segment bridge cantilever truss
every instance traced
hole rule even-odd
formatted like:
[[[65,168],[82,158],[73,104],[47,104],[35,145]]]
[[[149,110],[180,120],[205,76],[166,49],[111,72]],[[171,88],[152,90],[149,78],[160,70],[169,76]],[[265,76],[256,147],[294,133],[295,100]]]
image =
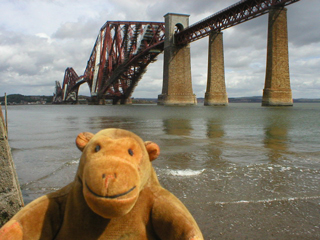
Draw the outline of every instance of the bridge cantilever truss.
[[[97,38],[89,59],[83,76],[79,77],[72,68],[67,68],[65,74],[63,84],[61,90],[56,85],[56,99],[62,99],[64,102],[71,98],[72,100],[78,93],[78,88],[81,83],[87,82],[89,86],[91,95],[91,99],[97,103],[102,100],[107,99],[113,99],[114,104],[120,101],[124,103],[131,95],[135,87],[145,71],[148,64],[156,60],[156,57],[162,52],[164,47],[165,27],[164,22],[136,22],[108,21],[102,27]]]
[[[96,98],[100,100],[105,98],[109,99],[113,99],[114,103],[118,102],[119,100],[123,102],[130,97],[139,80],[145,71],[148,64],[156,60],[156,58],[163,50],[165,32],[164,23],[160,22],[120,22],[108,21],[101,29],[93,49],[84,74],[85,80],[89,86],[92,98]]]
[[[78,98],[78,91],[81,84],[85,82],[84,77],[83,75],[79,77],[73,68],[66,68],[62,88],[59,81],[56,81],[56,88],[53,100],[53,103],[71,102],[72,103],[77,102]]]

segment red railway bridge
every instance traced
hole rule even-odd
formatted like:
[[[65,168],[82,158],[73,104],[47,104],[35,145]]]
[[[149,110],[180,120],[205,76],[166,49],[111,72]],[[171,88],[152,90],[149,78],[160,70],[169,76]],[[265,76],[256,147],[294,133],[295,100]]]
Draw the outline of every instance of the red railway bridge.
[[[106,99],[112,99],[114,105],[118,103],[124,104],[128,103],[135,88],[145,72],[149,64],[155,61],[160,53],[164,52],[163,86],[162,93],[158,98],[158,104],[169,105],[181,105],[196,104],[196,98],[192,91],[190,57],[190,43],[199,39],[209,36],[209,53],[207,91],[205,97],[205,105],[227,105],[228,101],[225,87],[222,36],[222,30],[236,25],[260,16],[269,13],[269,22],[266,78],[262,105],[292,105],[292,98],[289,75],[286,6],[300,0],[242,0],[196,23],[189,26],[189,15],[169,13],[165,15],[165,22],[143,22],[109,21],[104,24],[100,30],[83,75],[79,76],[71,67],[66,69],[62,85],[56,80],[56,91],[54,95],[54,103],[77,102],[80,84],[87,83],[90,90],[92,104],[104,104]]]

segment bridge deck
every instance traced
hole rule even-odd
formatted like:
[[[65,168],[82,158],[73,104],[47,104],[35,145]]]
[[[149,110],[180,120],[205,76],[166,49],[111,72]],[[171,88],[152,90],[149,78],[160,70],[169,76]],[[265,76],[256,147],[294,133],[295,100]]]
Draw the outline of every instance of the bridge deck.
[[[269,12],[272,7],[285,6],[299,1],[301,0],[242,0],[196,23],[191,25],[175,35],[177,45],[178,44],[184,44],[195,41],[204,37],[208,36],[211,31],[220,31],[227,28],[231,27],[249,20],[260,16]]]

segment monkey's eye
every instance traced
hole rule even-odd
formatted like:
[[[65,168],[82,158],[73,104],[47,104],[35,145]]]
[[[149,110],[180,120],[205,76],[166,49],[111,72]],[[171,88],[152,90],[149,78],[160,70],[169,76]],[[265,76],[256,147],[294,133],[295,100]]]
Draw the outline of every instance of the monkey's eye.
[[[128,151],[129,155],[133,156],[133,154],[134,154],[132,149],[128,149]]]
[[[101,151],[99,150],[101,149],[100,145],[97,145],[95,148],[95,152]]]

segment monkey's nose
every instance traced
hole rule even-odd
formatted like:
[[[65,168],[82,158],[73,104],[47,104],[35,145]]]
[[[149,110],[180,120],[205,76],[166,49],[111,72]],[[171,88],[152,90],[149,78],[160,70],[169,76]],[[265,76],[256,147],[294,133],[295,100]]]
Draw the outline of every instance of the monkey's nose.
[[[116,178],[116,174],[110,175],[112,174],[106,175],[107,174],[102,174],[102,178],[105,179],[105,188],[107,189],[109,185],[110,181]]]

